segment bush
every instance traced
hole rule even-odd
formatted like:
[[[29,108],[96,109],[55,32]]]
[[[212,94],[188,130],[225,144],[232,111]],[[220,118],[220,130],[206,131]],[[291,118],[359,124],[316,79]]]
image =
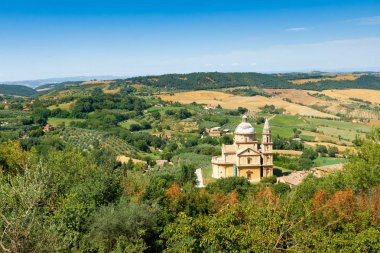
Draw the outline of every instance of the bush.
[[[277,182],[277,177],[275,176],[270,176],[268,177],[262,177],[260,181],[261,182],[263,183],[274,184]]]

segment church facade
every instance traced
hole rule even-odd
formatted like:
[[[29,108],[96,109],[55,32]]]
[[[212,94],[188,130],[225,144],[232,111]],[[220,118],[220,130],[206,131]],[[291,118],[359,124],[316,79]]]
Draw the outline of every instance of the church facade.
[[[212,178],[220,178],[237,176],[246,178],[251,182],[259,182],[262,177],[271,176],[273,175],[273,145],[271,137],[271,132],[268,120],[265,121],[263,130],[261,143],[257,142],[255,130],[248,121],[246,116],[244,115],[241,122],[234,131],[234,143],[230,145],[222,145],[222,152],[221,156],[212,157]]]

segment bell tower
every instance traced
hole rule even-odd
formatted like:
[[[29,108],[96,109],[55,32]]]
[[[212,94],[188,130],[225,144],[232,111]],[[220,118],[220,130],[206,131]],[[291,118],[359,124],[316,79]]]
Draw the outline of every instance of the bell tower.
[[[266,119],[264,124],[262,136],[261,153],[262,151],[262,160],[263,176],[272,176],[273,174],[273,143],[271,137],[271,132],[268,119]]]

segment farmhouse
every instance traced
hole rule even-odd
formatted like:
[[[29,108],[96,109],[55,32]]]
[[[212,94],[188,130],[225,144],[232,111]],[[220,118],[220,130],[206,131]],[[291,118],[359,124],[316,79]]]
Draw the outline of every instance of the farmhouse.
[[[265,121],[262,138],[261,145],[259,143],[256,138],[256,134],[254,128],[247,120],[247,116],[244,115],[241,122],[234,131],[234,143],[231,145],[222,145],[222,156],[217,156],[212,158],[212,168],[213,170],[212,177],[216,178],[220,178],[236,176],[245,177],[251,182],[260,182],[261,177],[272,176],[273,174],[273,153],[271,136],[271,132],[268,120]]]

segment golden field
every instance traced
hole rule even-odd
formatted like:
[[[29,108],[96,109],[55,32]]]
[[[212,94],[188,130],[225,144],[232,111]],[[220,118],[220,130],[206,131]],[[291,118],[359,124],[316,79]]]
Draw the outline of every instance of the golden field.
[[[314,83],[326,80],[333,80],[337,81],[348,80],[355,80],[359,78],[360,76],[361,75],[348,74],[344,75],[339,75],[334,77],[318,78],[312,78],[295,80],[289,81],[294,84],[299,84],[301,85],[307,83]]]
[[[331,114],[326,113],[318,111],[309,107],[285,101],[280,97],[273,97],[269,98],[261,96],[248,97],[246,96],[239,96],[225,93],[218,91],[200,90],[202,91],[195,91],[174,93],[174,95],[164,94],[158,95],[161,99],[169,101],[177,101],[182,103],[189,104],[193,102],[215,106],[219,105],[224,108],[231,109],[236,109],[240,106],[248,109],[253,112],[257,112],[260,111],[260,107],[267,105],[273,105],[277,108],[281,108],[285,109],[287,113],[296,115],[297,114],[307,116],[314,116],[328,118],[338,118]]]

